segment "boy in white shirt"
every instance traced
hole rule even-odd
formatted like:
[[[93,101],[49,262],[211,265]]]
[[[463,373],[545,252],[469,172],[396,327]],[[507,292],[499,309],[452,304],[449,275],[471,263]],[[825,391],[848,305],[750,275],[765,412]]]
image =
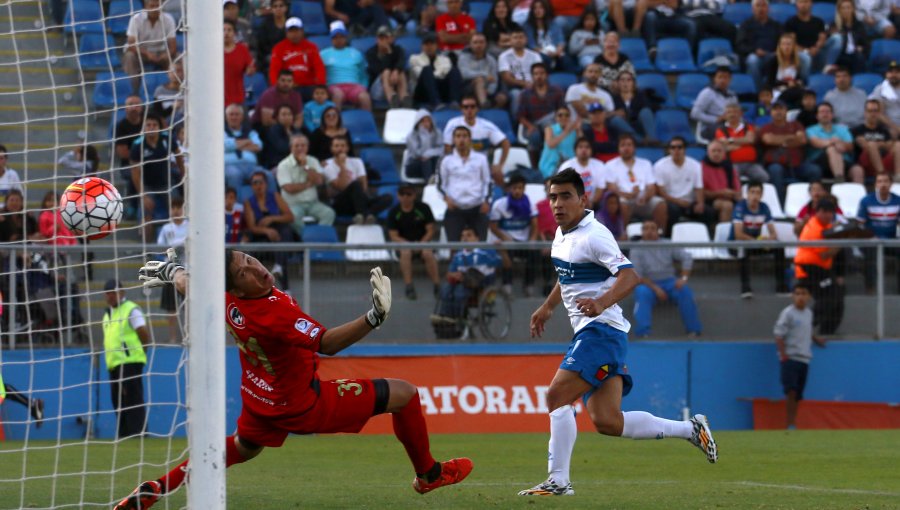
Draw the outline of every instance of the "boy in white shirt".
[[[517,171],[510,175],[507,187],[507,194],[493,202],[489,218],[489,232],[488,241],[521,242],[537,240],[538,235],[536,203],[531,203],[525,192],[526,178]],[[499,250],[503,265],[502,280],[503,290],[507,295],[512,296],[512,259],[517,258],[525,260],[524,291],[526,298],[535,294],[534,282],[539,262],[540,252],[536,250],[513,250]]]
[[[183,261],[183,247],[188,236],[189,225],[184,213],[184,198],[175,195],[171,200],[169,217],[170,221],[161,227],[157,237],[157,244],[178,249]],[[168,312],[168,319],[169,343],[178,343],[180,340],[177,327],[178,311],[178,303],[173,285],[167,285],[162,287],[162,293],[160,301],[160,307],[163,311]]]

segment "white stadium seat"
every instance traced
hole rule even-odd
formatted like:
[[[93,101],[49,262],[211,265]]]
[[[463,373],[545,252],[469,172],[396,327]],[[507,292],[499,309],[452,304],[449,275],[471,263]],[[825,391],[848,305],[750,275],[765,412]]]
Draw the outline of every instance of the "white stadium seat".
[[[443,196],[438,190],[436,184],[429,184],[424,187],[422,201],[430,207],[435,220],[439,222],[443,221],[447,208],[447,206]]]
[[[796,218],[802,208],[809,202],[810,198],[808,190],[809,188],[809,183],[803,182],[792,183],[787,186],[784,208],[785,215],[789,218]]]
[[[385,117],[382,137],[385,143],[395,145],[400,145],[405,144],[407,135],[413,130],[416,114],[416,110],[412,109],[397,108],[387,110]]]
[[[859,204],[861,200],[866,194],[866,190],[863,184],[856,183],[837,183],[832,186],[831,190],[831,194],[835,196],[838,201],[838,205],[846,218],[856,218]]]
[[[347,230],[346,245],[359,244],[386,244],[383,228],[379,225],[350,225]],[[361,250],[346,250],[346,259],[353,261],[382,261],[391,259],[390,253],[385,249],[365,249]]]
[[[705,224],[698,222],[680,222],[673,225],[672,238],[672,242],[685,242],[708,243],[710,242],[709,232]],[[687,249],[695,260],[712,260],[716,258],[713,249],[707,247],[703,248],[697,247]]]

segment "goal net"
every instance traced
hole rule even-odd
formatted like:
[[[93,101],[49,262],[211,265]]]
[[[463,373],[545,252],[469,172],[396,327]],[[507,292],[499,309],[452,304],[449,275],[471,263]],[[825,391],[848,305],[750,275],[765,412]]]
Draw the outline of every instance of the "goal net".
[[[210,298],[222,277],[221,191],[222,170],[213,167],[221,161],[220,137],[195,135],[194,152],[188,151],[190,134],[222,130],[222,95],[200,89],[191,97],[192,82],[220,87],[221,61],[207,56],[190,59],[188,39],[221,55],[221,24],[208,22],[221,18],[221,1],[213,0],[155,0],[0,0],[0,289],[2,300],[0,331],[0,508],[111,508],[145,480],[155,480],[199,450],[206,461],[191,462],[189,487],[159,501],[157,508],[182,508],[195,501],[193,485],[206,491],[207,509],[224,503],[223,478],[208,475],[223,467],[224,408],[222,299]],[[113,184],[122,196],[125,216],[109,236],[92,240],[67,230],[58,211],[59,197],[69,184],[82,177],[99,177]],[[167,246],[178,246],[179,260],[191,269],[193,286],[206,288],[206,299],[192,299],[198,288],[181,297],[171,289],[143,289],[137,271],[148,259],[163,259]],[[145,30],[140,52],[129,54],[129,36],[148,15],[163,23],[163,36]],[[211,33],[199,36],[188,31],[191,12],[206,13],[198,27]],[[193,168],[207,180],[191,185],[190,157],[202,162]],[[196,256],[208,258],[216,252],[215,261],[194,271]],[[204,337],[189,335],[196,320],[203,322]],[[201,115],[194,115],[191,103],[197,103]],[[191,118],[209,119],[192,126]],[[196,377],[204,384],[188,384]],[[158,3],[161,10],[147,12]]]

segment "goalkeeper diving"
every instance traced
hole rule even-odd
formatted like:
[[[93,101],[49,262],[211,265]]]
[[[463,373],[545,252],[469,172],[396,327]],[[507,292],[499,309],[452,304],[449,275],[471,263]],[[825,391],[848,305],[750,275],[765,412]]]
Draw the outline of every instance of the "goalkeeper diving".
[[[333,355],[356,343],[386,320],[391,308],[391,282],[379,267],[371,268],[372,306],[368,312],[349,322],[329,329],[304,313],[294,299],[274,286],[274,277],[259,260],[241,251],[226,250],[226,325],[240,351],[242,410],[237,422],[237,433],[226,437],[226,467],[253,459],[266,447],[280,447],[288,434],[358,433],[372,416],[391,412],[395,435],[405,448],[415,472],[412,488],[421,495],[443,486],[458,483],[467,477],[474,466],[469,458],[459,458],[439,463],[431,456],[427,428],[416,387],[403,379],[355,379],[321,380],[317,373],[319,354]],[[164,495],[177,489],[185,480],[189,459],[158,479],[144,482],[116,506],[115,510],[148,509]],[[139,271],[139,277],[147,287],[174,285],[177,291],[185,294],[189,275],[175,258],[171,248],[166,261],[148,261]]]

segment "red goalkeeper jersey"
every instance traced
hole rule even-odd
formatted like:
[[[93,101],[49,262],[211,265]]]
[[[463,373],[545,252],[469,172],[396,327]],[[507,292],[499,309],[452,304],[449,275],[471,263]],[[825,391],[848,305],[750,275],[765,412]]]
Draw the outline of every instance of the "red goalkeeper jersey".
[[[239,348],[242,369],[241,390],[244,408],[259,416],[274,417],[295,415],[310,409],[318,397],[313,387],[318,385],[317,365],[320,340],[327,329],[304,313],[293,298],[274,287],[272,292],[264,297],[252,299],[240,299],[226,292],[226,323]]]

